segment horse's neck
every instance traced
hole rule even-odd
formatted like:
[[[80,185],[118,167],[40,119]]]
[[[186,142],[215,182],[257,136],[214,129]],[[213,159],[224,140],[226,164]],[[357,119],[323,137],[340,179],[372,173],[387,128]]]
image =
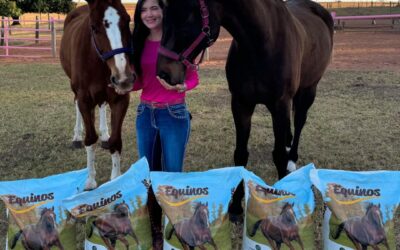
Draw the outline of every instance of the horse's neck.
[[[296,224],[295,223],[295,222],[293,218],[285,213],[284,213],[279,216],[281,221],[285,224],[290,225]]]
[[[228,1],[224,0],[214,0],[222,2],[224,15],[221,20],[221,25],[225,27],[239,44],[253,50],[258,48],[263,49],[269,49],[273,50],[275,41],[278,43],[282,42],[281,36],[284,36],[287,31],[281,27],[288,26],[288,30],[294,26],[292,22],[293,17],[288,10],[284,2],[280,0],[232,0]],[[260,52],[255,50],[254,53],[258,54]]]
[[[363,216],[361,220],[365,223],[366,223],[376,226],[372,228],[374,228],[378,230],[379,230],[383,227],[382,226],[379,221],[378,221],[371,215],[369,214],[365,214],[367,215]]]
[[[44,229],[49,232],[53,231],[55,228],[54,224],[50,223],[46,223],[46,221],[44,220],[40,220],[38,224],[40,228]]]
[[[197,215],[197,211],[192,217],[190,220],[191,220],[193,226],[194,224],[197,227],[202,228],[207,227],[207,222],[203,222],[205,221],[201,220],[201,217]]]

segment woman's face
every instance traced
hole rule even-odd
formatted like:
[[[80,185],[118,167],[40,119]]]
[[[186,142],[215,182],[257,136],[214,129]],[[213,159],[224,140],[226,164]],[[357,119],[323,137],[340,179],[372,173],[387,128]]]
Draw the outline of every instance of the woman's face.
[[[158,3],[158,0],[145,0],[141,10],[141,18],[145,26],[151,30],[157,29],[161,29],[162,25],[162,19],[163,17],[162,10]]]

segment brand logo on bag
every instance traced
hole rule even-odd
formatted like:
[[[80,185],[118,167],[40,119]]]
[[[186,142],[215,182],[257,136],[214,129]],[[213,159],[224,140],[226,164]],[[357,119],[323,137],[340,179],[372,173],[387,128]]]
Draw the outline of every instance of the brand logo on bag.
[[[54,200],[54,193],[52,192],[50,193],[40,194],[36,194],[32,193],[28,196],[23,197],[19,197],[15,195],[7,195],[5,199],[3,199],[5,202],[8,209],[15,213],[25,213],[32,210],[37,207],[50,202]],[[24,206],[28,204],[32,204],[33,203],[37,203],[31,206],[25,207],[22,209],[16,209],[9,205],[13,205],[17,204],[20,206]]]
[[[294,198],[295,196],[294,194],[284,190],[275,189],[271,188],[266,188],[259,185],[257,185],[254,191],[251,188],[251,193],[254,198],[259,202],[266,204],[272,203],[287,199]],[[279,196],[281,197],[271,198],[273,199],[262,198],[258,196],[258,193],[262,193],[265,197],[266,196],[269,194],[276,195],[274,196]]]
[[[209,195],[208,187],[194,187],[186,186],[186,188],[177,188],[170,186],[166,186],[165,189],[164,194],[167,196],[171,196],[176,199],[180,197],[184,197],[191,196],[190,198],[175,202],[169,201],[166,199],[161,197],[162,201],[164,202],[170,206],[181,206],[192,201],[200,198],[205,197]]]
[[[98,201],[92,204],[83,204],[75,208],[71,211],[76,217],[81,217],[86,216],[87,213],[95,210],[99,210],[104,209],[118,199],[119,199],[123,196],[120,190],[114,194],[106,198],[102,198]]]
[[[381,191],[379,188],[373,189],[368,188],[364,188],[357,186],[355,188],[345,187],[341,186],[343,185],[335,184],[329,184],[334,195],[330,195],[332,199],[336,201],[338,203],[344,205],[349,205],[354,204],[359,202],[376,198],[381,196]],[[336,195],[341,195],[346,198],[350,198],[356,196],[360,197],[352,200],[341,200],[337,199]]]

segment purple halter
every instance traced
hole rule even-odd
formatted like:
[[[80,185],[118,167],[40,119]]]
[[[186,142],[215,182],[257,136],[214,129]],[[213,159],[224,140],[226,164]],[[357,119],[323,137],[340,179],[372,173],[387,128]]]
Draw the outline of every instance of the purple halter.
[[[106,62],[107,60],[115,55],[123,53],[133,54],[133,48],[129,47],[118,48],[104,53],[101,53],[101,52],[98,47],[94,34],[94,31],[92,27],[91,29],[91,36],[93,45],[98,55],[103,62]]]
[[[182,63],[187,67],[189,67],[193,69],[198,70],[200,62],[202,62],[205,51],[205,49],[203,49],[200,60],[197,64],[193,63],[188,60],[188,56],[192,53],[203,40],[204,38],[208,38],[208,46],[212,46],[213,40],[209,37],[211,36],[210,32],[209,21],[209,12],[205,0],[199,0],[201,14],[202,20],[202,27],[201,32],[192,44],[185,50],[180,54],[178,54],[160,45],[158,52],[162,55],[169,58]]]

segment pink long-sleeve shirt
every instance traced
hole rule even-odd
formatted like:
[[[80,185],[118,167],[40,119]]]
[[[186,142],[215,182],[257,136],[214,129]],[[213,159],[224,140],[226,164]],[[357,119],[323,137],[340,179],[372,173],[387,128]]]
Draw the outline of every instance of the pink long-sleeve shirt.
[[[149,102],[168,103],[174,103],[178,100],[184,100],[185,96],[185,92],[180,93],[174,90],[168,90],[163,87],[156,77],[156,65],[158,53],[158,49],[160,45],[160,41],[154,41],[146,40],[141,58],[142,75],[136,80],[134,84],[133,91],[136,91],[142,89],[142,92],[140,98],[141,100]],[[188,90],[195,88],[199,82],[197,71],[191,69],[187,69],[185,81]]]

